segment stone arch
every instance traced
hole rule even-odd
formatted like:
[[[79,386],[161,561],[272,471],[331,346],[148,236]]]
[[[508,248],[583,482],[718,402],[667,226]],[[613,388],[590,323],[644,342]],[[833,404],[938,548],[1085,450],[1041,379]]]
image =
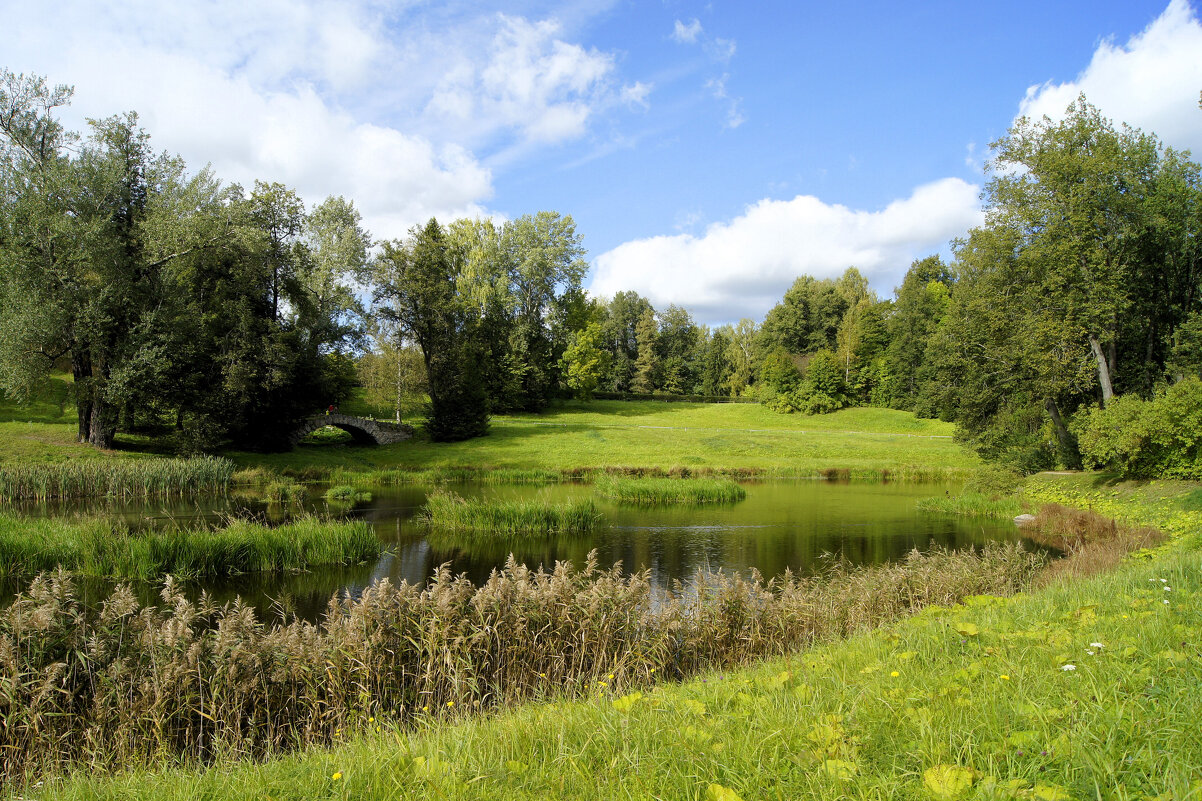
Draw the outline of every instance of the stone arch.
[[[293,432],[290,438],[291,445],[295,448],[306,436],[319,429],[329,425],[351,433],[353,442],[360,445],[373,444],[391,444],[408,439],[412,436],[412,427],[400,424],[383,422],[337,413],[315,415],[305,419]]]

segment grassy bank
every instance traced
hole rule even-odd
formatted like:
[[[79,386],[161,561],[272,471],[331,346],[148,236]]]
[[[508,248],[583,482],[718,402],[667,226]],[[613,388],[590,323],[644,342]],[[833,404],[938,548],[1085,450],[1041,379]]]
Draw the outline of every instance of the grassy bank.
[[[708,478],[682,479],[666,478],[624,478],[603,477],[595,483],[595,493],[625,504],[640,505],[731,503],[743,500],[747,491],[732,480]]]
[[[26,577],[61,567],[80,575],[157,580],[169,574],[181,578],[210,578],[265,571],[295,571],[321,565],[353,564],[377,557],[380,544],[366,522],[338,522],[309,517],[272,527],[245,521],[234,521],[215,529],[134,530],[120,521],[108,519],[82,520],[23,518],[0,513],[0,578]]]
[[[234,468],[233,462],[222,458],[200,457],[188,459],[84,460],[55,463],[0,462],[0,500],[113,497],[130,498],[191,495],[224,491],[229,485]]]
[[[675,680],[715,666],[729,666],[804,646],[812,640],[860,631],[926,606],[982,593],[1009,593],[1028,582],[1039,561],[1011,546],[996,546],[979,553],[917,553],[900,563],[867,569],[837,569],[825,577],[764,582],[702,576],[688,592],[653,604],[648,576],[558,566],[549,574],[511,565],[480,588],[442,571],[425,589],[381,583],[365,590],[361,598],[342,600],[323,624],[258,625],[247,608],[203,609],[168,590],[159,609],[140,609],[129,592],[116,592],[99,618],[85,614],[67,578],[39,578],[26,595],[0,614],[0,666],[6,678],[3,700],[6,748],[0,751],[4,777],[17,784],[52,775],[71,765],[112,768],[174,760],[256,758],[307,745],[323,745],[382,720],[413,723],[555,695],[590,696],[619,687],[644,686],[661,677]]]
[[[431,526],[482,537],[581,533],[592,530],[600,516],[591,500],[554,504],[533,500],[468,499],[446,491],[430,493],[422,512],[425,521]]]
[[[1184,528],[1152,558],[1129,560],[1116,571],[1005,599],[978,595],[957,606],[939,605],[894,625],[785,655],[747,670],[710,672],[681,685],[648,686],[646,674],[611,671],[588,683],[587,698],[524,705],[490,719],[438,720],[407,729],[383,713],[343,729],[344,744],[262,764],[239,763],[201,771],[139,772],[113,780],[82,778],[52,793],[62,798],[540,798],[684,798],[728,801],[783,798],[1083,799],[1196,798],[1202,790],[1202,740],[1192,735],[1202,714],[1202,651],[1202,553],[1191,547],[1198,529]],[[1181,526],[1192,511],[1181,492],[1165,492],[1156,503]],[[1161,490],[1135,487],[1123,507],[1134,520],[1139,506]],[[458,704],[438,717],[456,717]]]

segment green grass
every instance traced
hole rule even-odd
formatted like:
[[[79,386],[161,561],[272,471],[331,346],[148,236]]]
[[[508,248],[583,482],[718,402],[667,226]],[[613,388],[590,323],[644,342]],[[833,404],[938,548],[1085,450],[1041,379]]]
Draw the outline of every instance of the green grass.
[[[736,799],[1086,799],[1197,798],[1202,791],[1202,738],[1194,736],[1202,713],[1202,553],[1189,546],[1198,530],[1190,530],[1187,494],[1154,486],[1118,488],[1132,518],[1145,503],[1185,528],[1153,558],[1129,560],[1117,571],[1006,599],[980,595],[953,607],[933,607],[898,623],[770,660],[748,669],[714,671],[680,685],[651,685],[641,676],[598,676],[586,698],[526,704],[489,719],[459,718],[461,704],[404,727],[388,709],[343,730],[343,744],[258,764],[225,762],[207,769],[137,771],[112,780],[81,775],[48,793],[66,799],[436,798],[457,799],[629,798]],[[1034,480],[1043,492],[1083,490],[1093,478],[1070,478],[1067,489],[1048,477]]]
[[[620,503],[636,505],[696,504],[711,503],[733,503],[744,499],[746,495],[745,489],[730,479],[700,478],[683,479],[679,478],[623,478],[601,477],[595,485],[595,492],[602,496],[614,499]]]
[[[847,409],[828,415],[806,417],[776,414],[757,405],[603,401],[569,402],[538,414],[494,416],[488,436],[457,443],[432,443],[420,437],[398,445],[377,447],[307,447],[283,454],[229,453],[241,467],[264,466],[282,473],[311,471],[346,484],[339,476],[361,471],[403,480],[404,471],[450,471],[516,470],[572,478],[598,472],[686,472],[695,475],[817,476],[840,470],[840,477],[879,479],[886,474],[894,478],[933,479],[966,476],[980,465],[978,458],[952,440],[953,426],[939,421],[919,419],[907,412],[870,408]]]
[[[552,504],[535,500],[505,500],[467,499],[450,492],[438,491],[429,495],[421,513],[428,524],[437,528],[467,533],[478,536],[499,537],[518,535],[537,535],[583,533],[591,530],[600,516],[591,500]]]
[[[327,502],[331,502],[345,504],[359,502],[367,502],[372,500],[372,494],[366,491],[360,490],[351,485],[337,485],[327,489],[324,495]]]
[[[450,481],[492,470],[509,471],[510,479],[548,481],[608,471],[743,476],[818,476],[827,473],[858,479],[943,479],[967,476],[980,466],[979,458],[952,441],[953,425],[894,410],[859,407],[819,416],[781,415],[754,404],[716,404],[649,401],[569,401],[539,413],[494,416],[488,436],[459,443],[433,443],[421,437],[392,446],[308,445],[283,454],[227,453],[243,469],[260,468],[305,479],[359,484],[341,477],[350,472],[367,472],[379,477],[371,483]],[[59,377],[29,406],[0,398],[0,463],[137,460],[161,451],[165,444],[139,436],[118,434],[116,450],[103,452],[75,441],[75,418],[66,377]],[[341,406],[343,412],[364,414],[374,411],[355,398]]]
[[[920,510],[931,512],[1002,519],[1010,519],[1022,513],[1028,508],[1019,497],[1011,495],[1002,496],[970,492],[965,492],[954,495],[936,496],[920,499],[917,505]]]
[[[0,463],[0,500],[68,498],[173,496],[220,492],[228,487],[234,467],[232,462],[224,458],[199,457],[188,459],[146,459],[133,461],[117,460],[106,461],[94,460],[59,463],[28,463],[14,462]]]
[[[298,571],[321,565],[355,564],[377,557],[380,544],[367,523],[329,521],[309,516],[272,527],[237,519],[215,529],[194,529],[136,530],[121,522],[107,519],[75,520],[27,518],[0,513],[0,578],[22,578],[61,567],[78,575],[157,580],[169,574],[179,578],[202,579],[257,572]]]

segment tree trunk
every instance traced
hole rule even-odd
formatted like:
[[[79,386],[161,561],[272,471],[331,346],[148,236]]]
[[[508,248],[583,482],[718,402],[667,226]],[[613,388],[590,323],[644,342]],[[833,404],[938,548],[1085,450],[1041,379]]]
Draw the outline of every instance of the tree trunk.
[[[402,384],[402,351],[398,345],[396,352],[395,399],[395,422],[400,425],[401,422]]]
[[[92,409],[92,389],[90,355],[86,348],[72,348],[71,355],[78,425],[77,436],[77,441],[81,443],[88,442]]]
[[[1110,365],[1099,341],[1095,335],[1091,334],[1089,338],[1091,349],[1098,365],[1098,372],[1103,398],[1103,404],[1107,404],[1114,396],[1112,385]]]
[[[1081,469],[1082,465],[1081,457],[1076,438],[1072,434],[1067,428],[1061,415],[1057,404],[1053,399],[1047,398],[1044,405],[1050,416],[1059,444],[1061,457],[1068,469]]]
[[[92,401],[88,440],[93,446],[103,449],[112,449],[116,426],[116,412],[97,394]]]

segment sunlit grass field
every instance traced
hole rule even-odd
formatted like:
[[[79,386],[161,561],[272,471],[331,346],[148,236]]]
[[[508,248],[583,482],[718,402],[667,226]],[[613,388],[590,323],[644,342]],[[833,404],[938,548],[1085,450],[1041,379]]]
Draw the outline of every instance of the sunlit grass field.
[[[753,404],[702,404],[643,401],[569,402],[552,407],[541,414],[494,416],[488,436],[459,443],[430,443],[419,436],[413,441],[385,447],[304,446],[286,454],[228,454],[238,463],[299,471],[307,467],[358,469],[403,468],[524,468],[569,471],[614,467],[684,468],[697,473],[747,471],[773,475],[813,475],[827,469],[845,470],[853,477],[879,477],[884,469],[898,475],[925,473],[941,476],[964,474],[980,464],[976,457],[951,439],[954,426],[935,420],[919,419],[909,412],[871,408],[849,409],[823,416],[781,415]]]
[[[240,467],[264,466],[275,470],[336,469],[514,468],[571,471],[616,467],[682,468],[695,472],[750,472],[782,476],[814,475],[826,470],[840,470],[853,477],[878,477],[886,470],[899,477],[946,477],[966,474],[980,464],[977,457],[953,441],[954,425],[937,420],[919,419],[909,412],[875,408],[854,408],[820,416],[782,415],[755,404],[711,404],[650,401],[566,401],[541,413],[493,416],[488,436],[459,443],[431,443],[420,434],[412,441],[389,446],[307,445],[281,454],[227,453]],[[30,405],[0,398],[0,461],[34,462],[105,458],[144,458],[163,454],[164,444],[143,436],[118,434],[116,450],[104,453],[75,442],[76,423],[67,380],[59,377]],[[351,414],[369,411],[359,400],[341,409]]]

